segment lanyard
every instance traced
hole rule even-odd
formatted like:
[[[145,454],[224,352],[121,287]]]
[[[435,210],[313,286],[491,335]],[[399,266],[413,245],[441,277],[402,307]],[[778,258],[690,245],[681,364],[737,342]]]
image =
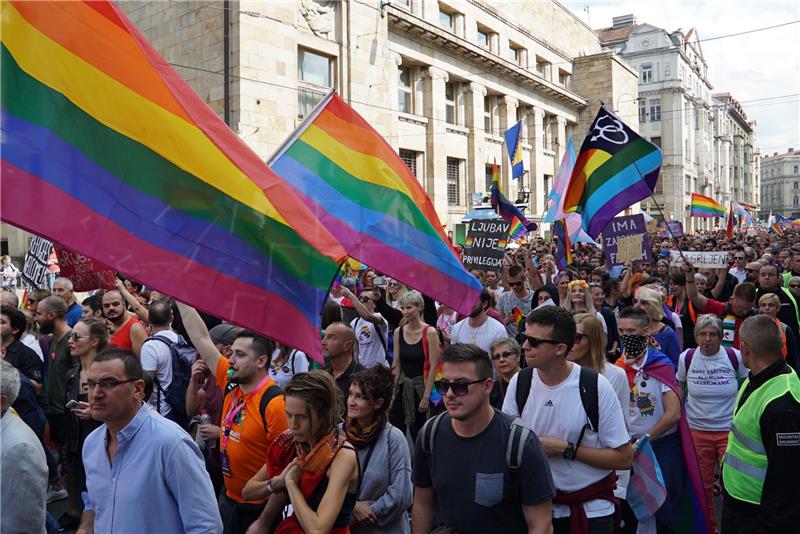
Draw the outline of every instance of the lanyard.
[[[248,401],[262,389],[270,379],[269,375],[266,375],[253,390],[241,397],[239,395],[241,391],[241,385],[236,389],[231,403],[232,407],[223,420],[223,435],[220,441],[220,449],[224,451],[227,447],[229,436],[234,419],[244,407]]]

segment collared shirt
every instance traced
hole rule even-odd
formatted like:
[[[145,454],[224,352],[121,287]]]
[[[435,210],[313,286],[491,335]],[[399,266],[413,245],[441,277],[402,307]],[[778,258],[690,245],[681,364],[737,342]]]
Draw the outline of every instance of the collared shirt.
[[[137,534],[145,532],[172,533],[221,533],[222,526],[212,485],[199,449],[189,435],[177,425],[143,405],[131,421],[116,436],[118,444],[113,463],[109,462],[107,450],[108,430],[105,423],[90,434],[85,441],[82,454],[86,475],[87,492],[83,494],[86,510],[95,512],[94,532],[111,532],[123,534]]]

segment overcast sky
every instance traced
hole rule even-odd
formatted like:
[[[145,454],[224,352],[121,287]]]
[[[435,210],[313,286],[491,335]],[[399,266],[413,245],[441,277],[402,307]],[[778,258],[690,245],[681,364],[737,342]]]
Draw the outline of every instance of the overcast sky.
[[[564,5],[595,29],[611,26],[612,17],[632,13],[639,23],[646,22],[670,31],[683,27],[684,33],[693,27],[697,28],[713,92],[729,92],[741,102],[748,117],[757,121],[757,143],[763,154],[786,151],[790,147],[800,150],[800,45],[797,37],[800,33],[800,23],[749,34],[708,41],[702,40],[784,23],[800,19],[800,1],[684,1],[593,1],[561,1]],[[784,98],[773,99],[783,95],[793,95]]]

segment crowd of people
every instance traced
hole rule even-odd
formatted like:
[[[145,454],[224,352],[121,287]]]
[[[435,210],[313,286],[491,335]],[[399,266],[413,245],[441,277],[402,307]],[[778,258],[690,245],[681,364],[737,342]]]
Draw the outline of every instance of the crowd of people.
[[[759,231],[730,241],[718,232],[653,240],[653,260],[608,267],[602,249],[591,245],[577,246],[570,266],[557,268],[553,243],[537,237],[506,253],[501,271],[474,271],[485,287],[467,317],[370,268],[350,269],[331,290],[321,318],[324,364],[296,349],[225,322],[128,279],[78,300],[70,280],[63,277],[20,298],[16,274],[4,266],[0,318],[2,357],[0,379],[2,493],[0,532],[245,533],[275,532],[394,533],[526,532],[533,533],[691,532],[754,533],[800,531],[800,508],[794,502],[792,488],[800,473],[800,378],[800,233],[788,228],[784,236]],[[719,269],[696,268],[687,258],[673,260],[669,251],[728,251],[730,265]],[[47,502],[67,498],[67,511],[57,519],[47,513]],[[653,458],[655,480],[646,481],[646,459]]]

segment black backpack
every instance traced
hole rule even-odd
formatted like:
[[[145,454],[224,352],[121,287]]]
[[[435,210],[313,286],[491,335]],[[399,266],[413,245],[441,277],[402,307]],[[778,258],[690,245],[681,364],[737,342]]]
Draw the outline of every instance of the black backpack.
[[[276,397],[284,394],[282,389],[276,384],[272,384],[263,394],[260,401],[259,406],[259,412],[261,416],[265,432],[267,432],[267,424],[265,411],[270,401]]]
[[[187,343],[181,335],[177,334],[177,341],[173,342],[162,336],[152,336],[144,341],[158,340],[169,347],[171,356],[172,380],[166,389],[162,388],[156,373],[154,380],[154,386],[156,390],[157,406],[160,407],[161,395],[164,399],[171,409],[170,419],[182,426],[186,426],[188,419],[185,403],[186,393],[191,377],[191,368],[197,357],[196,349]]]
[[[589,420],[589,428],[596,433],[599,432],[599,421],[598,374],[593,368],[582,366],[580,368],[579,386],[581,402]],[[524,368],[518,372],[516,387],[516,398],[517,410],[521,414],[530,392],[532,383],[533,368]]]

